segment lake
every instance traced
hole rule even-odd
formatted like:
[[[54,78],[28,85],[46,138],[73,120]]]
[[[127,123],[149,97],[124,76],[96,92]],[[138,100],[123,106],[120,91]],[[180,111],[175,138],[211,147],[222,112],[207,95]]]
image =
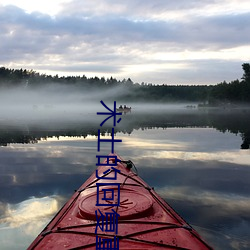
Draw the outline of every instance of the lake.
[[[133,108],[131,113],[123,114],[121,122],[115,127],[115,138],[123,140],[119,143],[115,143],[115,151],[123,158],[132,160],[138,170],[139,175],[151,186],[189,223],[201,234],[208,243],[216,249],[250,249],[250,109],[200,109],[190,106],[178,105],[144,106],[134,104]],[[99,128],[103,136],[109,138],[113,121],[109,121],[101,128],[100,123],[104,120],[104,116],[97,116],[95,111],[81,113],[73,110],[54,111],[52,107],[32,107],[24,114],[31,113],[37,115],[17,116],[6,115],[0,119],[0,223],[0,235],[1,249],[25,249],[79,186],[85,181],[96,168],[96,157],[97,153],[108,154],[111,150],[111,144],[102,142],[100,152],[97,152],[97,137]],[[101,107],[100,112],[104,111]]]

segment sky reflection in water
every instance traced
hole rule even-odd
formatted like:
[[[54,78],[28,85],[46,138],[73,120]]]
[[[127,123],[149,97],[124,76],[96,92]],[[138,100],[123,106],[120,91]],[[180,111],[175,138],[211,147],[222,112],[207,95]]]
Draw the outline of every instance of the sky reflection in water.
[[[250,178],[250,151],[237,149],[242,141],[241,137],[228,132],[223,133],[211,128],[160,128],[158,129],[135,129],[131,135],[121,133],[117,133],[116,137],[124,142],[115,144],[115,151],[125,159],[131,159],[138,168],[139,175],[165,199],[217,249],[250,249],[250,200],[249,196],[250,192],[249,182]],[[97,140],[94,135],[86,138],[70,138],[66,137],[54,138],[34,144],[12,144],[7,147],[2,147],[0,153],[1,160],[0,165],[1,190],[0,197],[0,239],[3,249],[21,249],[27,247],[62,205],[96,168]],[[110,153],[110,144],[101,144],[101,153]]]

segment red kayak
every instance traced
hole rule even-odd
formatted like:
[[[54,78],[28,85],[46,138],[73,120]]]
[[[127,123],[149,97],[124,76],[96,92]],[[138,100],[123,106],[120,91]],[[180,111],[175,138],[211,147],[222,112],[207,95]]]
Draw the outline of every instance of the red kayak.
[[[80,188],[76,191],[72,197],[63,207],[33,242],[28,249],[110,249],[114,250],[153,249],[157,250],[164,249],[212,249],[190,225],[174,211],[172,207],[168,204],[146,183],[132,170],[134,166],[131,161],[125,161],[115,154],[111,154],[106,159]]]

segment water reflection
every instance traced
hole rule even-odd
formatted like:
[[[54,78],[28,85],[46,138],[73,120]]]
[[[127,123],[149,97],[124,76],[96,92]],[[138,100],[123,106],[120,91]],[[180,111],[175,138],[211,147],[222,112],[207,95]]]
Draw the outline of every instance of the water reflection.
[[[34,197],[16,204],[3,204],[5,207],[2,215],[0,218],[0,240],[2,249],[22,249],[30,244],[30,239],[36,237],[38,230],[42,230],[46,224],[48,220],[52,218],[62,205],[59,201],[60,201],[60,197],[50,196],[52,197],[34,198]]]
[[[0,222],[4,225],[14,228],[19,227],[25,224],[30,224],[32,220],[32,225],[36,221],[41,222],[42,218],[45,217],[52,215],[57,212],[59,208],[57,200],[52,196],[50,197],[36,198],[34,197],[16,204],[7,204],[4,210],[5,214],[4,218],[1,219]],[[30,228],[26,227],[25,232],[25,233],[29,233],[29,234],[33,232]]]
[[[156,110],[144,111],[135,109],[131,114],[123,115],[122,121],[116,129],[115,131],[130,134],[139,129],[164,128],[173,128],[208,127],[216,129],[223,133],[227,131],[241,136],[242,140],[240,143],[239,148],[248,149],[250,144],[250,109],[242,110],[200,110],[196,109],[192,110],[188,110],[181,108],[183,109],[171,110]],[[97,136],[97,132],[100,127],[97,115],[87,113],[76,116],[73,120],[49,119],[34,121],[26,121],[19,120],[18,122],[10,120],[6,121],[0,123],[0,145],[6,146],[12,143],[37,143],[39,140],[54,137],[66,136],[77,137],[86,137],[89,135],[93,135]],[[106,125],[101,128],[101,133],[111,132],[112,123]]]
[[[123,158],[132,160],[138,168],[139,175],[148,183],[190,223],[217,249],[250,249],[250,200],[249,196],[250,192],[249,180],[250,176],[250,155],[248,150],[240,150],[243,136],[239,133],[247,132],[249,121],[245,118],[245,128],[237,117],[226,118],[217,114],[211,116],[206,113],[194,111],[183,116],[182,112],[170,113],[166,116],[142,114],[136,118],[133,113],[127,114],[117,131],[116,137],[124,141],[115,145],[115,149]],[[25,249],[58,209],[96,168],[97,141],[96,134],[99,124],[91,127],[90,124],[72,123],[60,124],[56,126],[51,123],[47,128],[39,126],[34,127],[30,126],[25,133],[23,129],[17,130],[12,127],[12,133],[8,130],[1,130],[1,137],[4,133],[8,147],[0,147],[0,232],[1,249]],[[12,138],[19,138],[26,133],[38,142],[34,144],[19,144]],[[101,147],[102,153],[110,153],[110,145],[103,144]],[[109,131],[109,127],[105,127],[102,132]]]

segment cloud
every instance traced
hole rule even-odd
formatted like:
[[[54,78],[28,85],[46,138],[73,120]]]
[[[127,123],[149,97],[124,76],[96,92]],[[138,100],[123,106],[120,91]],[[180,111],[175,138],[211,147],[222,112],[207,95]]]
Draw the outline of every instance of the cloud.
[[[75,15],[91,17],[94,16],[106,16],[110,15],[115,16],[126,17],[128,16],[135,19],[149,20],[150,19],[160,19],[163,17],[168,17],[168,19],[177,18],[182,18],[193,14],[198,15],[208,9],[213,9],[214,5],[218,8],[221,4],[224,7],[229,4],[230,1],[220,0],[222,1],[209,1],[207,0],[203,1],[193,0],[187,1],[183,0],[175,1],[166,0],[168,1],[157,0],[153,1],[147,0],[143,1],[139,0],[127,0],[126,2],[122,1],[119,2],[114,0],[104,0],[100,1],[96,0],[87,0],[83,2],[78,0],[74,0],[64,4],[65,8],[60,12],[66,15]],[[246,0],[242,3],[247,2]]]
[[[76,0],[65,3],[64,8],[54,16],[36,11],[29,13],[19,7],[8,5],[0,7],[0,37],[1,41],[0,50],[1,55],[0,63],[6,66],[31,68],[44,72],[82,74],[87,73],[100,76],[114,76],[120,79],[130,77],[136,81],[149,81],[156,83],[169,81],[169,83],[183,82],[214,83],[226,80],[233,80],[240,77],[240,65],[245,60],[250,60],[246,55],[243,59],[239,50],[244,46],[248,49],[250,37],[249,23],[250,19],[250,13],[243,9],[236,7],[237,12],[233,11],[234,1],[182,1],[143,1],[133,1],[119,2],[112,0],[94,1],[83,1]],[[232,63],[239,65],[239,69],[231,71],[232,59],[228,57],[228,49],[236,50]],[[200,78],[199,70],[205,70],[205,78]],[[210,66],[222,63],[224,67],[218,68]],[[243,8],[248,4],[243,1]],[[157,55],[162,55],[160,61]],[[216,51],[217,57],[213,58]],[[209,66],[204,68],[204,63]],[[224,5],[225,11],[221,10]],[[198,71],[193,71],[194,67]]]
[[[195,49],[197,45],[204,48],[215,45],[221,47],[239,46],[248,44],[250,34],[246,33],[243,40],[241,36],[242,32],[248,30],[248,24],[250,20],[250,13],[235,15],[225,15],[213,17],[194,17],[190,22],[174,21],[169,22],[161,20],[138,20],[123,17],[115,16],[94,17],[86,18],[78,16],[59,16],[54,19],[48,15],[44,15],[38,12],[29,14],[22,13],[18,8],[8,8],[4,11],[8,13],[14,10],[14,14],[7,18],[4,14],[7,27],[13,25],[14,30],[17,34],[27,35],[37,45],[39,45],[38,40],[34,40],[36,33],[41,32],[37,35],[41,40],[40,44],[51,45],[58,45],[59,48],[67,46],[67,44],[59,44],[64,41],[68,40],[68,45],[73,47],[74,44],[81,45],[81,42],[89,44],[93,46],[102,44],[106,42],[110,45],[134,44],[162,42],[170,45],[173,43],[181,47]],[[15,28],[21,28],[19,34]],[[58,41],[53,40],[59,37]],[[11,17],[16,15],[16,19]],[[18,21],[18,25],[14,25]]]

